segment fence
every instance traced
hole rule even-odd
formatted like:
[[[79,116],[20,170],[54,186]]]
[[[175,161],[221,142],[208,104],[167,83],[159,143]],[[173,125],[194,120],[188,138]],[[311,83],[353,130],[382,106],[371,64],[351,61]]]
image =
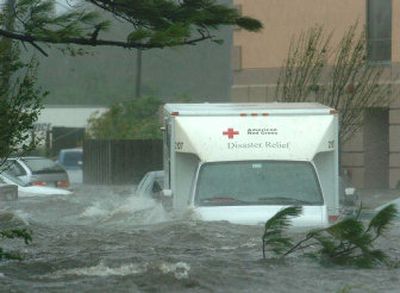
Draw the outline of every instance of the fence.
[[[83,177],[84,183],[91,184],[128,184],[137,183],[147,171],[162,169],[162,140],[85,140],[83,146]]]

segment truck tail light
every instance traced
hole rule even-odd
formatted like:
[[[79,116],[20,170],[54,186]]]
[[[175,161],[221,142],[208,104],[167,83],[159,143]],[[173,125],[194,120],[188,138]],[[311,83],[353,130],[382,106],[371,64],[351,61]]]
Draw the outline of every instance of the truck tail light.
[[[337,221],[339,216],[337,215],[329,215],[328,219],[331,224],[336,222]]]
[[[69,181],[67,180],[59,180],[61,181],[57,181],[56,186],[60,188],[68,188],[69,186]]]

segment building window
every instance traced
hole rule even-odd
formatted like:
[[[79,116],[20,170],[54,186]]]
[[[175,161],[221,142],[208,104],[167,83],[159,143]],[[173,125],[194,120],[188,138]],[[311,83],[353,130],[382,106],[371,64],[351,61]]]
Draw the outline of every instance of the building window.
[[[392,0],[367,0],[367,24],[368,60],[374,62],[391,62],[392,28]]]

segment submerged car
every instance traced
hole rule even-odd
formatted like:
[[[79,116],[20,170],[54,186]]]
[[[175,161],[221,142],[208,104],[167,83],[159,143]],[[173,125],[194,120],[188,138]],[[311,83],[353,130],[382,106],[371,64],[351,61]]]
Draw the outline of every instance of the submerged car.
[[[56,163],[53,160],[43,157],[36,156],[38,157],[31,156],[33,157],[9,158],[7,161],[6,172],[10,175],[19,179],[25,184],[29,184],[37,186],[42,186],[63,188],[68,189],[70,184],[68,175],[66,171],[63,167]]]
[[[164,183],[164,171],[160,170],[156,170],[158,171],[151,171],[146,173],[139,183],[136,192],[137,195],[146,197],[150,197],[155,199],[159,199],[160,198]]]
[[[58,165],[59,163],[67,172],[69,177],[70,183],[83,183],[82,165],[83,167],[83,152],[82,148],[72,148],[70,149],[64,149],[60,150],[57,161]]]
[[[61,149],[59,153],[57,162],[66,169],[82,169],[83,159],[83,152],[82,148],[72,148],[70,149]]]
[[[163,208],[167,211],[172,211],[172,198],[164,196],[163,192],[164,188],[164,170],[158,170],[156,171],[151,171],[146,173],[139,183],[136,192],[137,195],[142,197],[151,198],[162,204]]]
[[[9,174],[3,171],[0,175],[0,184],[4,184],[17,186],[18,193],[18,197],[40,196],[47,195],[67,195],[72,194],[72,192],[61,188],[50,187],[46,186],[34,186],[29,183],[25,183],[20,179]]]

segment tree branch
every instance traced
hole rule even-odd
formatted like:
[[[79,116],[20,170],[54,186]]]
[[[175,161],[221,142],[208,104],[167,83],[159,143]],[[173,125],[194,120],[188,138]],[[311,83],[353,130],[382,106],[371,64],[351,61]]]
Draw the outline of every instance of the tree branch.
[[[46,57],[50,56],[38,45],[34,42],[28,42],[41,53]]]
[[[46,56],[48,55],[34,43],[40,42],[54,44],[69,44],[91,46],[110,46],[123,48],[130,49],[143,49],[141,50],[156,48],[163,48],[167,46],[166,44],[148,43],[139,43],[119,41],[99,39],[94,39],[91,37],[87,38],[73,37],[62,38],[58,39],[50,37],[43,37],[32,35],[18,33],[0,29],[0,36],[20,41],[29,43],[37,49]],[[192,45],[196,44],[199,42],[216,37],[213,35],[202,35],[202,36],[195,38],[184,40],[171,46]]]

